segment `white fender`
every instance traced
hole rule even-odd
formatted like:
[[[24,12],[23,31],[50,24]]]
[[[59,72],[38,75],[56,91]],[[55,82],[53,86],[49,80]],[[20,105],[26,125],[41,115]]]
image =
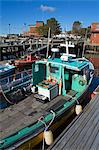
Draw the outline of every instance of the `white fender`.
[[[76,114],[79,115],[82,111],[82,106],[80,105],[76,105],[75,110]]]
[[[47,131],[44,131],[44,138],[47,145],[51,145],[53,142],[53,134],[51,130]]]

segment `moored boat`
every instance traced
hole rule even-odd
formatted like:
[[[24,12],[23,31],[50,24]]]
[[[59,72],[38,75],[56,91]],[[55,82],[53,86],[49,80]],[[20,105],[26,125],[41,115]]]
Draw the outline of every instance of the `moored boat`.
[[[14,104],[23,99],[25,94],[26,92],[27,94],[27,88],[29,93],[29,88],[31,89],[30,85],[31,86],[32,75],[31,70],[25,70],[27,71],[23,71],[12,75],[4,78],[0,79],[0,109],[3,109],[7,107],[12,104]]]
[[[1,149],[28,149],[32,148],[38,144],[43,138],[43,132],[49,130],[49,127],[53,132],[64,122],[65,122],[68,117],[74,112],[75,108],[76,105],[81,104],[83,96],[87,95],[88,89],[90,85],[93,78],[94,70],[94,68],[91,62],[84,58],[72,58],[72,55],[59,53],[58,49],[53,49],[53,53],[52,57],[47,59],[36,61],[33,64],[32,68],[33,82],[33,86],[32,88],[33,94],[22,102],[12,109],[12,113],[9,109],[10,113],[10,124],[8,118],[7,120],[7,116],[2,119],[1,137],[0,146]],[[14,118],[16,118],[14,125],[11,124],[11,122],[14,122]],[[5,114],[0,114],[4,116],[5,116],[6,112],[3,113]],[[9,126],[6,126],[6,125],[8,121]]]
[[[13,75],[15,72],[15,66],[11,65],[7,63],[5,64],[0,64],[0,79],[1,79],[8,76]]]
[[[37,56],[33,56],[33,54],[29,54],[23,59],[15,60],[14,64],[16,64],[14,65],[20,69],[24,69],[24,67],[28,67],[31,68],[32,67],[32,63],[38,59],[38,57]]]

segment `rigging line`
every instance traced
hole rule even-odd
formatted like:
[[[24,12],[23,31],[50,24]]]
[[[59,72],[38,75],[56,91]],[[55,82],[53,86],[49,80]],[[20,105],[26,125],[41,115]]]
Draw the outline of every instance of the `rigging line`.
[[[0,84],[0,89],[3,95],[7,102],[11,104],[16,104],[12,102],[6,97],[6,96],[3,90],[1,85]]]
[[[53,117],[51,121],[47,127],[46,125],[45,131],[47,131],[50,126],[53,122],[55,117],[55,112],[52,110],[49,111],[51,112],[53,116],[51,117]]]
[[[54,120],[55,117],[55,112],[52,110],[49,111],[52,113],[53,116],[52,116],[53,117],[48,126],[47,126],[47,124],[43,121],[44,119],[43,115],[41,118],[38,119],[38,121],[42,122],[44,124],[45,127],[45,130],[44,131],[47,131],[50,126]],[[44,144],[44,133],[43,133],[43,144],[42,144],[42,150],[44,150],[45,149],[45,144]],[[43,119],[43,120],[42,119]]]

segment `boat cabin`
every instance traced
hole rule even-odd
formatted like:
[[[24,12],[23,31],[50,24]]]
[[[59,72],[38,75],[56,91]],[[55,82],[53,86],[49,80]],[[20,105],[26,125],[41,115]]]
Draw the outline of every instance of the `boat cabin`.
[[[69,91],[75,91],[75,93],[81,93],[86,87],[90,77],[89,76],[89,65],[88,61],[81,59],[73,59],[70,57],[65,55],[64,58],[62,55],[60,58],[56,58],[54,53],[54,57],[50,58],[49,58],[46,60],[42,60],[34,62],[32,66],[33,81],[33,85],[37,90],[37,92],[36,97],[39,98],[41,97],[41,99],[48,99],[49,101],[56,97],[56,96],[61,95],[66,96]]]
[[[15,72],[15,66],[11,65],[7,63],[5,64],[1,64],[0,67],[0,79],[2,79],[6,77],[14,74]]]

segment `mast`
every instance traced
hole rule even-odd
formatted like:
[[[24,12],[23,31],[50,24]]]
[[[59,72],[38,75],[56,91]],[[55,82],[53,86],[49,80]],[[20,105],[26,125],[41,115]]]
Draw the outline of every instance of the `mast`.
[[[82,58],[83,56],[84,58],[85,48],[87,37],[87,28],[86,31],[84,41],[82,54]]]
[[[48,38],[47,49],[46,58],[48,58],[49,46],[50,33],[50,28],[49,26],[48,34]]]
[[[68,43],[66,33],[66,29],[65,31],[65,39],[66,49],[66,53],[68,56],[69,52],[68,47]]]

